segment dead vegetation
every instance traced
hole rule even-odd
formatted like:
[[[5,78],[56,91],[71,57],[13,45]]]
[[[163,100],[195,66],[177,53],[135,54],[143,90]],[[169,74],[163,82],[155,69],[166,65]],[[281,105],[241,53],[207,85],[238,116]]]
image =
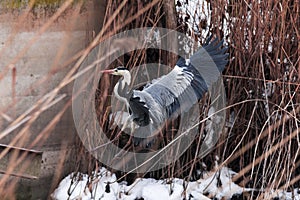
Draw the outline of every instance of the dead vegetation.
[[[121,172],[117,172],[124,180],[131,181],[138,176],[143,176],[157,178],[171,178],[176,177],[197,179],[195,169],[202,169],[204,161],[209,170],[213,165],[216,155],[220,157],[219,166],[226,165],[238,173],[233,180],[242,186],[260,189],[278,189],[291,190],[300,186],[300,165],[299,152],[300,148],[299,127],[300,94],[299,90],[300,82],[300,6],[299,1],[253,1],[247,0],[210,1],[202,3],[195,1],[178,1],[171,7],[172,0],[166,4],[160,1],[148,1],[138,0],[134,1],[108,0],[103,27],[86,49],[72,58],[75,63],[66,77],[57,88],[59,90],[71,82],[82,60],[92,48],[105,39],[121,31],[142,27],[167,27],[187,34],[201,43],[207,36],[209,32],[220,38],[224,38],[229,47],[230,60],[223,74],[227,98],[227,125],[219,142],[214,151],[204,158],[198,158],[195,154],[199,138],[196,138],[194,143],[181,158],[162,170],[146,174],[128,174]],[[150,49],[137,51],[123,57],[114,64],[121,64],[130,68],[145,63],[153,62],[173,65],[175,56],[163,51]],[[100,120],[100,124],[105,125],[110,110],[108,104],[111,92],[116,80],[107,79],[100,81],[99,88],[96,98],[96,109]],[[46,109],[42,105],[46,102],[53,102],[53,96],[48,95],[41,101],[32,113],[33,118],[26,122],[20,133],[25,134],[28,128],[39,115],[39,111]],[[2,176],[0,182],[0,194],[8,191],[12,194],[15,185],[15,181],[8,182],[8,176]],[[64,10],[72,5],[72,1],[66,1],[55,13],[48,23],[55,23],[55,17],[63,14]],[[67,102],[64,108],[50,124],[44,128],[44,133],[51,133],[51,126],[55,126],[64,111],[71,103]],[[80,160],[87,156],[82,146],[76,159],[77,166],[76,170],[80,171],[83,165]],[[263,195],[263,190],[254,194],[250,194],[246,199],[270,199]],[[99,165],[90,156],[87,160],[89,173]],[[9,66],[1,66],[0,79],[8,75]],[[13,121],[10,127],[25,119],[27,116],[21,116]],[[185,10],[186,6],[192,4],[196,5],[194,10]],[[128,137],[124,142],[119,140],[113,141],[122,145],[127,145]],[[117,133],[112,131],[106,134],[115,139]],[[175,131],[177,125],[175,120],[170,126]],[[0,156],[0,160],[5,154],[4,150]],[[22,161],[18,160],[12,168]],[[1,132],[8,129],[1,127]],[[161,138],[161,140],[168,140],[171,138]],[[199,129],[203,130],[204,122]],[[177,23],[172,22],[176,17]],[[158,143],[155,148],[160,148]]]

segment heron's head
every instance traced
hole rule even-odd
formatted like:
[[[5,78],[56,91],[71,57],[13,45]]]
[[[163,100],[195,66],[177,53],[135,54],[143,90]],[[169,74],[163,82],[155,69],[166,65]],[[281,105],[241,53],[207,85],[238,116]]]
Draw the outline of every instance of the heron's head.
[[[108,73],[114,75],[123,76],[127,76],[125,75],[129,74],[129,70],[127,68],[123,67],[118,67],[114,69],[103,70],[102,72],[104,73]]]
[[[131,82],[131,76],[130,71],[126,68],[122,66],[121,66],[119,67],[118,67],[114,69],[103,70],[102,73],[106,73],[114,75],[121,76],[124,78],[119,80],[123,81],[122,80],[129,85]]]

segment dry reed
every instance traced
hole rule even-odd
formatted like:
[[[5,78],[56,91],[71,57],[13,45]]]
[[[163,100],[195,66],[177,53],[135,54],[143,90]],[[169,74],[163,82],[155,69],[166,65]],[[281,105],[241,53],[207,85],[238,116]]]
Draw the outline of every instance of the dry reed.
[[[219,166],[226,165],[238,173],[233,179],[242,186],[261,189],[246,198],[251,199],[269,199],[264,195],[264,191],[280,189],[289,190],[299,187],[300,171],[299,149],[300,141],[299,137],[300,83],[300,5],[299,1],[256,1],[244,0],[212,1],[205,2],[209,10],[208,15],[203,17],[199,13],[204,12],[204,6],[196,1],[176,1],[177,8],[193,3],[198,6],[193,10],[183,10],[172,19],[177,18],[177,24],[174,24],[167,9],[171,7],[160,1],[116,1],[108,0],[107,4],[104,23],[102,28],[85,49],[75,55],[62,65],[65,69],[72,63],[65,78],[52,90],[46,94],[35,104],[21,115],[17,117],[6,126],[1,127],[1,138],[18,128],[18,133],[9,145],[23,145],[22,140],[27,141],[30,128],[43,112],[60,100],[54,98],[64,87],[69,85],[76,78],[75,74],[85,56],[100,42],[114,34],[122,31],[145,26],[166,27],[181,31],[202,42],[209,32],[220,38],[224,38],[229,47],[230,61],[223,75],[226,88],[227,98],[228,127],[224,129],[224,133],[214,151],[204,158],[199,158],[195,155],[201,134],[181,158],[162,170],[146,174],[128,174],[121,172],[116,172],[119,176],[130,182],[137,176],[160,178],[167,178],[180,177],[188,180],[199,178],[195,170],[203,168],[203,161],[208,166],[208,170],[213,167],[215,154],[220,157]],[[31,39],[15,58],[10,66],[1,66],[0,80],[9,75],[12,67],[56,20],[68,9],[78,9],[73,15],[79,15],[82,4],[73,5],[73,1],[65,1],[40,28],[35,37]],[[173,65],[174,56],[167,52],[156,50],[140,50],[120,58],[117,64],[121,64],[130,68],[148,62],[163,63]],[[110,110],[108,103],[112,89],[116,80],[109,80],[104,77],[99,83],[99,91],[96,97],[96,107],[101,126],[107,126],[107,120]],[[30,161],[24,161],[25,156],[21,157],[14,155],[16,159],[12,159],[5,175],[1,176],[0,183],[0,194],[4,194],[7,199],[15,199],[14,192],[18,179],[9,176],[20,162],[27,162],[30,166]],[[64,107],[48,125],[44,127],[38,139],[32,141],[27,147],[35,146],[37,142],[43,143],[60,120],[63,114],[70,105],[71,100],[67,100]],[[89,155],[84,164],[81,160],[85,160],[87,154],[78,141],[78,149],[75,162],[77,166],[74,170],[80,172],[88,162],[87,169],[90,174],[99,164]],[[117,144],[130,149],[128,138],[117,138],[119,131],[115,130],[107,133]],[[176,130],[178,124],[175,119],[168,127],[169,133],[161,140],[168,141],[172,138],[172,131]],[[20,26],[31,13],[33,7],[27,7],[23,13],[19,15],[18,22]],[[60,169],[64,166],[60,163],[51,190],[56,187],[61,175]],[[11,105],[7,105],[6,109],[0,111],[6,119],[11,119],[4,115]],[[4,157],[8,151],[1,151],[0,159]],[[204,123],[201,123],[198,130],[203,130]],[[16,34],[16,30],[10,36],[12,40]],[[48,81],[47,77],[36,84]]]

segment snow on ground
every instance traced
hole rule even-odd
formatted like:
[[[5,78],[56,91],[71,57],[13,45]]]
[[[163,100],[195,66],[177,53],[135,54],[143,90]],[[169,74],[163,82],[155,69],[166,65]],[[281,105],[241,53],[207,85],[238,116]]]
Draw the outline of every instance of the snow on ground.
[[[181,200],[185,199],[196,200],[206,200],[211,198],[218,199],[230,199],[234,195],[238,195],[244,192],[250,192],[255,190],[241,187],[231,181],[232,176],[237,174],[225,166],[219,170],[210,172],[203,173],[203,177],[201,179],[187,183],[182,179],[177,178],[165,180],[157,180],[149,178],[139,178],[129,186],[126,182],[117,183],[116,175],[104,168],[102,168],[96,173],[89,177],[87,174],[77,173],[71,173],[61,181],[58,187],[51,196],[52,199],[59,200],[64,200],[68,199],[77,200],[92,200],[96,199],[107,200],[135,200],[139,199],[150,200]],[[291,192],[285,192],[281,190],[273,191],[265,191],[264,194],[265,199],[272,199],[276,198],[281,200],[300,200],[299,189],[296,189]]]
[[[116,194],[117,196],[120,186],[120,184],[116,182],[116,176],[104,168],[101,168],[99,172],[94,174],[92,180],[87,174],[77,173],[78,174],[73,173],[64,178],[60,183],[59,186],[51,196],[54,199],[60,200],[75,199],[81,200],[100,199],[110,200],[111,199],[116,199]],[[108,187],[107,183],[110,183]]]
[[[69,199],[76,200],[92,200],[96,199],[107,200],[136,200],[140,199],[149,200],[181,200],[185,199],[194,200],[209,200],[208,196],[215,199],[230,199],[234,195],[240,194],[244,192],[251,192],[252,189],[243,188],[232,182],[231,179],[236,173],[226,167],[224,167],[219,170],[210,172],[203,173],[203,178],[188,183],[181,179],[176,178],[168,180],[157,180],[149,178],[139,178],[133,183],[129,185],[125,182],[118,183],[115,175],[103,167],[96,173],[89,177],[87,174],[77,173],[78,174],[72,173],[63,179],[56,190],[51,194],[52,199],[59,200],[65,200]],[[281,200],[300,200],[299,190],[297,189],[291,192],[283,192],[282,190],[265,192],[264,196],[267,199],[271,199],[276,197]]]
[[[222,169],[216,172],[210,172],[204,173],[203,178],[193,182],[184,182],[184,180],[175,178],[171,180],[159,180],[142,178],[138,178],[133,184],[129,185],[123,182],[120,183],[116,182],[116,176],[104,168],[101,168],[99,172],[94,174],[92,178],[85,174],[78,173],[76,175],[73,173],[64,178],[52,195],[52,198],[56,200],[76,199],[89,200],[95,199],[112,200],[133,200],[142,198],[145,200],[158,200],[162,199],[167,200],[180,200],[186,197],[186,199],[210,199],[203,195],[203,193],[213,196],[219,199],[223,198],[228,199],[234,194],[239,194],[246,190],[232,182],[231,183],[231,178],[234,172],[224,166]]]

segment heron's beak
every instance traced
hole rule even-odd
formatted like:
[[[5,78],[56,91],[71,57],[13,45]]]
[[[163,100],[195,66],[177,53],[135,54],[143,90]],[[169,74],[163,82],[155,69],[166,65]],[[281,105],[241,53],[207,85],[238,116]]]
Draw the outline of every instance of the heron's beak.
[[[113,69],[109,69],[108,70],[104,70],[100,71],[103,73],[107,73],[111,74],[115,72],[115,70]]]

